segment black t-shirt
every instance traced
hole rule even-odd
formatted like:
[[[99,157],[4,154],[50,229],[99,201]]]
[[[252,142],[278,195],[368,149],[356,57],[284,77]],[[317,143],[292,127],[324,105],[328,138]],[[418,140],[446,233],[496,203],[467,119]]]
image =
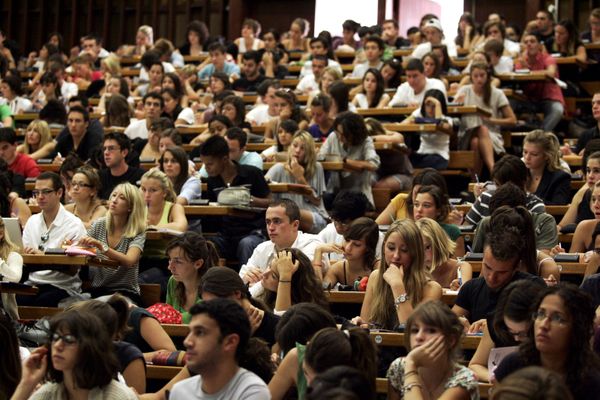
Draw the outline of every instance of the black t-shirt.
[[[270,348],[276,343],[275,334],[275,330],[280,317],[270,312],[264,310],[264,315],[260,325],[255,332],[253,336],[265,340]]]
[[[135,345],[122,341],[113,342],[118,361],[119,361],[119,372],[124,372],[131,362],[140,359],[144,362],[145,367],[145,362],[143,354]]]
[[[577,225],[580,221],[591,219],[595,219],[595,215],[590,208],[591,194],[591,190],[588,189],[583,196],[581,201],[578,206],[577,210],[576,221]]]
[[[249,80],[244,76],[240,78],[233,82],[232,89],[236,91],[248,92],[252,91],[257,91],[258,86],[266,79],[263,74],[259,74],[255,80]]]
[[[119,184],[124,182],[128,182],[134,185],[137,185],[137,183],[145,172],[146,171],[142,169],[129,166],[127,171],[125,174],[116,177],[111,174],[110,169],[106,168],[99,171],[101,185],[101,189],[99,195],[101,199],[108,199],[113,189]]]
[[[270,194],[270,190],[261,170],[255,167],[246,165],[242,165],[235,163],[237,170],[237,174],[230,186],[242,186],[247,185],[250,189],[251,196],[262,198],[266,198]],[[264,217],[262,213],[257,213],[254,217],[245,218],[241,217],[232,217],[226,216],[222,218],[222,227],[220,231],[224,237],[242,237],[247,235],[252,231],[264,228]],[[202,193],[203,197],[208,199],[212,202],[216,202],[218,193],[227,186],[220,175],[213,177],[207,177],[207,191]]]
[[[486,283],[485,279],[481,276],[465,283],[460,289],[455,302],[456,305],[468,311],[468,320],[472,323],[481,319],[485,319],[489,314],[495,311],[496,305],[503,288],[507,286],[511,283],[522,279],[537,280],[542,283],[544,283],[541,278],[521,271],[517,271],[506,285],[497,291],[492,291]]]
[[[97,129],[96,124],[100,123],[96,120],[91,120],[88,128],[81,142],[76,150],[74,150],[73,138],[66,127],[59,135],[56,140],[56,146],[55,150],[56,154],[61,153],[62,157],[67,157],[73,150],[83,162],[90,159],[102,144],[104,135],[103,130],[100,124],[100,129]]]
[[[583,150],[588,142],[593,139],[599,139],[600,137],[600,132],[597,125],[595,127],[582,132],[577,142],[575,152],[578,154]]]
[[[141,334],[141,322],[142,318],[151,318],[156,319],[155,316],[145,309],[140,307],[135,307],[131,309],[128,320],[128,326],[133,329],[130,329],[127,333],[123,341],[133,344],[143,352],[145,353],[155,351],[144,339]]]

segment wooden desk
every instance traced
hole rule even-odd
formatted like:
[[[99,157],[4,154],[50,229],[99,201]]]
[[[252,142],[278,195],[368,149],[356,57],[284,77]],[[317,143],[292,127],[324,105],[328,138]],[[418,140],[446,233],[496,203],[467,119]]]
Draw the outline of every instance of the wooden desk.
[[[556,264],[560,264],[562,268],[561,271],[561,275],[583,275],[585,271],[587,264],[581,263],[573,263],[561,262]],[[480,261],[468,261],[471,265],[473,269],[473,272],[481,272],[482,262]]]
[[[186,216],[222,216],[245,217],[254,217],[257,212],[261,212],[266,209],[250,208],[245,209],[241,207],[237,207],[214,204],[207,205],[209,206],[195,205],[191,205],[184,206]]]
[[[497,77],[503,82],[539,82],[543,81],[550,80],[545,74],[538,71],[531,71],[530,73],[522,74],[518,73],[498,74]]]
[[[186,64],[192,63],[194,64],[198,64],[202,62],[207,58],[209,57],[209,53],[208,52],[204,52],[196,56],[187,55],[183,57]]]
[[[39,288],[36,287],[13,282],[0,282],[0,293],[6,294],[27,295],[34,295],[39,292]]]
[[[40,255],[36,254],[22,254],[24,265],[31,266],[31,265],[38,266],[61,266],[66,268],[71,267],[91,266],[109,268],[118,268],[118,262],[97,257],[79,256],[57,255],[50,255],[44,254]]]
[[[563,158],[568,164],[569,166],[573,167],[581,167],[582,165],[582,159],[583,157],[576,154],[572,154],[570,155],[564,155]]]
[[[366,109],[357,109],[357,113],[365,117],[370,116],[402,116],[409,115],[418,107],[410,107],[405,107],[374,108]],[[481,115],[490,116],[490,113],[476,106],[454,105],[448,105],[448,114],[451,115],[477,114]]]
[[[320,161],[321,165],[322,165],[324,170],[335,171],[339,171],[343,170],[343,162],[341,161]],[[268,170],[277,162],[264,162],[263,165],[263,170],[267,171]]]
[[[393,53],[394,57],[401,57],[408,56],[412,53],[414,49],[410,48],[404,48],[402,49],[395,49]]]
[[[353,291],[339,291],[333,290],[324,292],[330,303],[345,304],[362,304],[365,296],[365,292]],[[456,298],[457,293],[445,290],[441,300],[446,304],[453,305]]]

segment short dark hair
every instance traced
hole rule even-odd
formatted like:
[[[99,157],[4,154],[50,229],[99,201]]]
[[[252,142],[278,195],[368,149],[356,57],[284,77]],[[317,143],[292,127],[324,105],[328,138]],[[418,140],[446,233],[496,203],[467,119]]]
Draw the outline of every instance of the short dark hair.
[[[142,56],[140,62],[144,68],[148,71],[149,71],[152,65],[156,63],[160,63],[160,54],[158,51],[154,50],[147,50]]]
[[[369,42],[373,42],[376,43],[381,51],[385,50],[385,44],[382,38],[378,36],[374,35],[370,35],[372,36],[368,36],[365,40],[365,44]]]
[[[289,119],[282,121],[281,122],[279,126],[284,131],[289,133],[294,134],[298,131],[299,127],[297,122],[293,120]]]
[[[142,102],[144,104],[147,98],[152,98],[156,99],[160,101],[161,108],[164,107],[164,101],[162,97],[159,93],[152,91],[150,91],[143,97]]]
[[[191,317],[201,314],[206,314],[218,324],[221,336],[222,337],[232,334],[236,334],[239,338],[239,342],[236,349],[235,358],[239,362],[241,357],[244,353],[247,344],[251,334],[250,323],[246,312],[236,301],[225,298],[218,298],[211,300],[202,302],[194,305],[190,310]]]
[[[107,141],[108,140],[112,140],[117,142],[121,150],[126,150],[130,152],[131,150],[131,140],[125,134],[121,133],[114,132],[110,132],[105,135],[103,139],[103,143]]]
[[[353,20],[347,19],[349,20],[345,20],[342,25],[343,30],[349,30],[347,31],[358,32],[356,31],[360,28],[361,24]]]
[[[184,143],[183,142],[182,138],[177,129],[178,128],[167,128],[160,133],[160,138],[162,139],[167,137],[171,139],[176,146],[180,146]]]
[[[420,73],[424,73],[424,67],[422,61],[418,59],[414,58],[410,59],[405,69],[405,71],[419,71]]]
[[[518,157],[514,155],[506,154],[495,163],[491,175],[493,180],[502,185],[508,182],[511,182],[520,188],[524,190],[529,174],[528,169],[522,160]]]
[[[19,75],[17,74],[12,74],[6,76],[2,78],[2,82],[8,85],[11,91],[18,95],[22,95],[22,81]]]
[[[296,343],[306,344],[315,333],[324,328],[331,327],[336,327],[336,322],[332,315],[325,309],[314,303],[299,303],[290,307],[281,318],[277,325],[275,332],[275,337],[282,350],[286,353],[294,347]]]
[[[151,121],[150,126],[150,130],[158,130],[161,132],[165,130],[170,128],[174,128],[174,125],[172,120],[166,117],[161,117]]]
[[[43,171],[36,179],[36,181],[43,180],[48,180],[52,181],[52,186],[55,191],[57,191],[64,188],[62,182],[61,178],[57,173],[50,171]]]
[[[89,102],[88,98],[85,94],[79,93],[78,95],[74,96],[73,96],[68,100],[68,104],[70,104],[74,102],[81,102],[82,106],[83,107],[87,109],[89,105]]]
[[[270,208],[275,207],[280,207],[278,206],[284,207],[286,216],[289,218],[290,222],[300,221],[300,210],[296,202],[290,199],[286,198],[281,198],[272,201],[269,205]]]
[[[391,23],[393,24],[395,29],[399,29],[399,25],[397,20],[393,19],[387,19],[383,21],[382,25],[386,24],[387,23]]]
[[[489,247],[494,258],[499,261],[508,261],[515,260],[514,268],[516,269],[518,266],[522,249],[521,243],[522,239],[519,235],[514,232],[488,232],[485,237],[484,248]]]
[[[495,54],[496,56],[500,56],[503,54],[504,50],[504,45],[501,41],[494,39],[492,39],[487,41],[484,45],[483,51],[486,53],[491,52]]]
[[[13,146],[16,142],[16,135],[15,130],[11,127],[3,127],[1,128],[0,129],[0,142],[7,142]]]
[[[278,80],[274,79],[266,79],[258,85],[257,89],[257,93],[261,96],[265,96],[267,93],[269,88],[272,87],[277,90],[281,88],[281,86]]]
[[[443,189],[438,186],[434,185],[424,185],[419,188],[417,194],[429,194],[434,201],[436,208],[440,213],[440,214],[435,220],[442,223],[445,221],[450,211],[449,198],[447,193]]]
[[[205,141],[200,147],[200,156],[205,156],[222,157],[229,156],[229,149],[228,145],[226,141],[223,137],[219,136],[212,136]]]
[[[89,113],[84,107],[78,106],[74,106],[70,108],[68,113],[67,116],[74,112],[76,112],[82,114],[85,122],[89,122]]]
[[[341,133],[352,147],[363,143],[368,136],[368,131],[364,122],[364,118],[360,115],[349,111],[344,111],[337,116],[333,125],[337,132],[339,126],[343,127],[343,132]]]
[[[261,60],[261,56],[259,52],[254,50],[252,50],[245,52],[242,56],[242,60],[246,60],[248,61],[252,60],[257,64],[259,64]]]
[[[220,52],[224,54],[226,53],[226,49],[224,45],[218,42],[214,42],[216,43],[212,43],[208,48],[208,52],[210,53],[216,51]]]
[[[318,42],[322,43],[323,47],[326,49],[330,48],[329,47],[329,44],[326,39],[320,36],[318,36],[311,39],[310,40],[309,45],[312,46],[312,44]]]
[[[352,221],[360,217],[363,217],[367,211],[369,211],[371,207],[369,201],[364,193],[356,191],[347,191],[338,194],[334,199],[330,213],[329,213],[332,219],[340,221]]]
[[[498,188],[492,196],[489,205],[489,209],[490,215],[498,208],[502,206],[509,206],[513,208],[526,205],[526,195],[524,190],[511,182],[506,182]]]
[[[239,143],[241,148],[245,147],[247,143],[247,136],[246,132],[242,129],[238,127],[232,127],[227,129],[225,136],[230,140],[237,140]]]
[[[313,64],[315,60],[324,61],[326,66],[328,65],[328,57],[325,55],[316,55],[312,57]]]

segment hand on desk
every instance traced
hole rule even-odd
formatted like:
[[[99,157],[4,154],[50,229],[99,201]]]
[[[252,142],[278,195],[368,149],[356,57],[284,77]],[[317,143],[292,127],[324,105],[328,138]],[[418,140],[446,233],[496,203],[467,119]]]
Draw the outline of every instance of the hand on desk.
[[[30,247],[24,247],[23,252],[26,254],[44,254],[44,252],[38,249]]]

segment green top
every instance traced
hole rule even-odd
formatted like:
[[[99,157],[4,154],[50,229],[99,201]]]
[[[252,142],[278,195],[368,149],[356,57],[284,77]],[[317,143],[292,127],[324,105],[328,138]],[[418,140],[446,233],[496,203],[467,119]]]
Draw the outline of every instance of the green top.
[[[305,356],[306,346],[299,343],[296,343],[297,354],[298,358],[298,365],[297,380],[296,385],[298,397],[299,400],[304,400],[306,393],[308,385],[302,367]]]
[[[178,282],[171,276],[168,281],[166,299],[166,303],[170,305],[182,314],[182,322],[185,324],[189,324],[191,319],[191,314],[183,308],[184,307],[178,303],[175,291]],[[203,300],[198,296],[195,303],[199,303]]]
[[[439,223],[439,224],[444,230],[448,235],[452,241],[456,241],[460,236],[461,232],[457,225],[444,223]]]
[[[0,105],[0,123],[7,117],[11,117],[12,114],[9,106],[7,105]],[[15,122],[13,118],[12,128],[13,127],[14,129],[15,126]]]

